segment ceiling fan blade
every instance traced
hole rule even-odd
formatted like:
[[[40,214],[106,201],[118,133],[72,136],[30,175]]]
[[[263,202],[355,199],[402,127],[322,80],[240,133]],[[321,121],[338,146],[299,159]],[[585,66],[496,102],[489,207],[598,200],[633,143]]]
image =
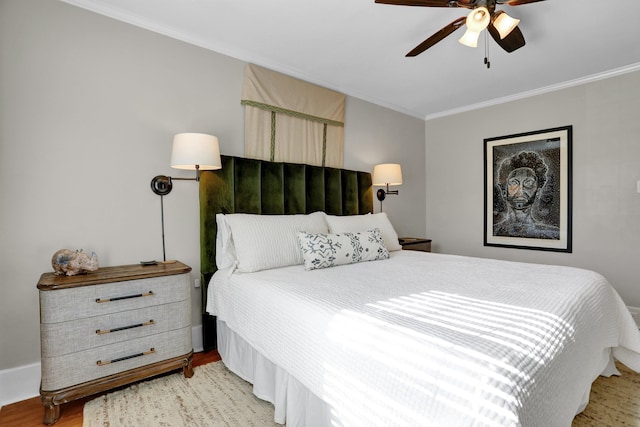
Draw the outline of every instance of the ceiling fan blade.
[[[394,5],[409,6],[437,7],[460,7],[457,1],[453,0],[375,0],[375,3]],[[459,3],[463,4],[468,3],[474,3],[476,1],[464,0]]]
[[[489,32],[498,45],[508,52],[512,52],[524,46],[525,44],[525,40],[523,34],[517,26],[502,40],[499,33],[493,24],[491,22],[487,28]]]
[[[496,3],[503,4],[507,4],[511,6],[523,5],[525,4],[537,2],[541,1],[545,1],[543,0],[501,0],[503,1],[498,0],[498,2]]]
[[[406,57],[413,57],[418,55],[434,45],[452,33],[464,24],[466,20],[466,16],[457,19],[441,29],[437,32],[421,43],[408,53],[407,52]]]

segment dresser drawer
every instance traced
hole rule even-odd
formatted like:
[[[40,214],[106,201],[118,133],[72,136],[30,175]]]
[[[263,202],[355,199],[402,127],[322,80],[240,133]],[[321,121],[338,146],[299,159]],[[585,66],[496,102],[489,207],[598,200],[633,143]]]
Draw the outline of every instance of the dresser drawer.
[[[56,323],[132,310],[190,299],[189,290],[190,274],[180,274],[135,280],[131,280],[105,284],[98,286],[87,286],[51,291],[40,291],[41,323]]]
[[[136,368],[174,357],[185,355],[192,351],[191,334],[191,328],[188,326],[180,329],[100,347],[88,349],[80,352],[59,356],[42,358],[42,375],[41,390],[51,391]],[[98,361],[103,363],[122,358],[128,359],[100,365]],[[131,356],[148,352],[153,349],[152,353],[135,357]]]
[[[73,353],[93,347],[108,345],[145,336],[185,327],[191,325],[190,301],[183,301],[101,316],[75,320],[66,322],[41,324],[41,353],[43,357],[53,357]]]

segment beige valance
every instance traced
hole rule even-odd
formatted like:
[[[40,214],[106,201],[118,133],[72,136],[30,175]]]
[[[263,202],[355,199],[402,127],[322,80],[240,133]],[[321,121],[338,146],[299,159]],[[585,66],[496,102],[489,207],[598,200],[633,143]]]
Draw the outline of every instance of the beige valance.
[[[248,63],[245,69],[241,103],[245,106],[245,156],[273,161],[293,162],[335,167],[343,167],[343,136],[345,96],[340,93]]]
[[[255,106],[260,108],[287,114],[338,126],[344,126],[344,110],[345,98],[344,94],[309,83],[253,64],[247,64],[242,92],[242,104]]]

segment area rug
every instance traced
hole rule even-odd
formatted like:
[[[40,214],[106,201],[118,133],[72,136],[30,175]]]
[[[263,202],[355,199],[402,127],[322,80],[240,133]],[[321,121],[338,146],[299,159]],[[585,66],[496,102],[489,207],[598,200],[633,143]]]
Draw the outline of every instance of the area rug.
[[[189,426],[201,427],[244,426],[281,426],[274,422],[274,405],[256,398],[252,393],[252,386],[228,370],[222,362],[215,362],[194,368],[194,377],[187,379],[180,372],[136,384],[124,389],[104,395],[88,402],[84,406],[83,427],[114,427],[118,426],[135,427],[164,426],[168,427]]]
[[[274,409],[272,405],[255,397],[252,393],[252,386],[229,371],[221,361],[194,368],[194,377],[186,380],[181,372],[133,385],[127,388],[97,398],[84,404],[83,427],[142,427],[159,426],[170,427],[187,426],[191,427],[254,426],[282,426],[273,422]],[[640,426],[640,376],[621,364],[617,364],[622,376],[608,378],[600,377],[593,383],[589,406],[573,420],[572,427]]]
[[[626,426],[633,427],[640,426],[640,375],[617,361],[616,365],[622,376],[598,377],[592,386],[589,403],[585,410],[574,418],[572,427],[619,427]]]

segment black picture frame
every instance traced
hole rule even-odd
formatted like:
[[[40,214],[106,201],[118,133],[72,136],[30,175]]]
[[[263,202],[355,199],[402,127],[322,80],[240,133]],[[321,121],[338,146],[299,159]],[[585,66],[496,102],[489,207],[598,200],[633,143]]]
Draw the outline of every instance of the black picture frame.
[[[572,253],[572,125],[484,139],[484,246],[551,251]]]

